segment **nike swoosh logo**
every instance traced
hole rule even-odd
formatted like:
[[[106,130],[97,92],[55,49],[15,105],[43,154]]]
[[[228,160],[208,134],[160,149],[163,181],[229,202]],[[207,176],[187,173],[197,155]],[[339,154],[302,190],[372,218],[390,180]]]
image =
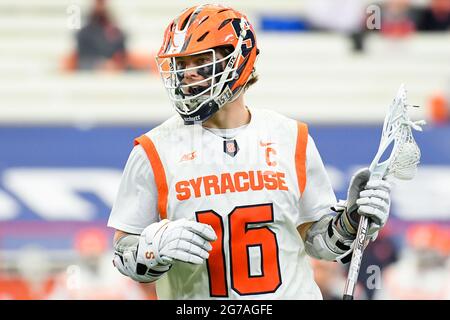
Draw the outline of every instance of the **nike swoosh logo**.
[[[260,141],[260,146],[263,147],[269,146],[276,143],[272,142],[264,142]]]

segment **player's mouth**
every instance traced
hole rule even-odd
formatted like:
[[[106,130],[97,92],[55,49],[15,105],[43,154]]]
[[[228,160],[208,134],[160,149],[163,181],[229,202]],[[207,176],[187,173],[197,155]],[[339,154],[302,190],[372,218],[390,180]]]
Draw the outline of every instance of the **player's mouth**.
[[[178,94],[182,95],[183,97],[190,96],[195,96],[204,93],[201,95],[205,95],[209,94],[209,85],[202,86],[198,85],[195,85],[187,87],[182,87],[188,85],[188,84],[183,82],[181,83],[180,83],[177,89],[176,88]]]

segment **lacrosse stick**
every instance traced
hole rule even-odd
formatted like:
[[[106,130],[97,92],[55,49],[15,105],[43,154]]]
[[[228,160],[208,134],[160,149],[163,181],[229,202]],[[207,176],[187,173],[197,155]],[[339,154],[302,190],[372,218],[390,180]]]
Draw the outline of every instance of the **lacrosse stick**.
[[[370,179],[382,179],[388,176],[393,176],[398,179],[407,180],[412,180],[416,173],[421,154],[412,134],[412,129],[422,131],[421,126],[425,124],[423,120],[412,122],[407,113],[407,109],[410,105],[406,104],[406,91],[403,83],[399,89],[395,98],[390,106],[385,118],[379,148],[369,168],[370,173]],[[354,289],[357,282],[363,254],[367,241],[366,236],[369,224],[369,219],[363,216],[361,216],[354,244],[354,247],[344,291],[343,300],[353,300]],[[392,144],[392,150],[389,157],[385,161],[381,161],[382,156]]]

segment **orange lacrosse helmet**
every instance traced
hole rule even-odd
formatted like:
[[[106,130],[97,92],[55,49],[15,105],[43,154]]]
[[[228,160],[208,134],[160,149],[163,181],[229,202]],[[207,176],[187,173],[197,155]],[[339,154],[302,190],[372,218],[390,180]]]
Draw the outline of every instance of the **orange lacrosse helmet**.
[[[185,10],[169,24],[165,32],[163,44],[156,58],[159,70],[170,99],[176,110],[187,124],[191,124],[197,121],[204,122],[224,105],[238,97],[249,80],[253,76],[254,66],[258,53],[254,29],[248,21],[246,16],[229,7],[208,4],[191,7]],[[194,71],[201,75],[202,80],[187,84],[184,80],[185,71]],[[187,68],[182,62],[182,57],[203,57],[195,67]]]

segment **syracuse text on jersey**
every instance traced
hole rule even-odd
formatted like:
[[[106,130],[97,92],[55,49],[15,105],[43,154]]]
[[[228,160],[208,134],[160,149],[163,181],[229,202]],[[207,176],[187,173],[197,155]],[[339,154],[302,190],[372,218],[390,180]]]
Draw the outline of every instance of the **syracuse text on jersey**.
[[[190,199],[192,197],[198,198],[204,196],[208,196],[212,194],[223,194],[229,192],[243,192],[251,190],[256,191],[265,189],[270,190],[278,190],[289,191],[285,181],[285,172],[265,171],[257,170],[259,171],[240,171],[232,173],[223,173],[219,175],[211,175],[203,176],[187,180],[183,180],[176,182],[175,187],[177,194],[177,199],[181,201]]]

